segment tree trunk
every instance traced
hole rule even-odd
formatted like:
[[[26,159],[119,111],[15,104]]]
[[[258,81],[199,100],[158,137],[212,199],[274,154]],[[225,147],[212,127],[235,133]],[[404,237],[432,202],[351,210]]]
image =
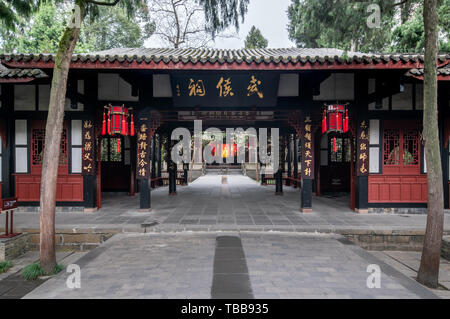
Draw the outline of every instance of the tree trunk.
[[[55,59],[53,75],[50,96],[49,108],[46,126],[45,137],[45,144],[42,170],[40,200],[40,265],[46,274],[52,273],[56,264],[55,245],[55,217],[56,195],[61,136],[64,118],[64,109],[68,76],[70,64],[74,49],[79,37],[80,28],[68,26],[65,31],[60,41],[58,51]],[[83,17],[85,9],[83,6],[80,11],[81,17]]]
[[[427,223],[422,254],[420,267],[417,280],[421,283],[432,288],[436,288],[438,284],[440,258],[444,216],[443,209],[444,204],[443,195],[443,182],[438,130],[437,89],[437,56],[438,48],[437,13],[436,9],[437,5],[437,0],[424,0],[425,51],[424,72],[424,100],[423,123],[423,135],[425,142],[425,151],[427,167],[428,197],[428,208]]]

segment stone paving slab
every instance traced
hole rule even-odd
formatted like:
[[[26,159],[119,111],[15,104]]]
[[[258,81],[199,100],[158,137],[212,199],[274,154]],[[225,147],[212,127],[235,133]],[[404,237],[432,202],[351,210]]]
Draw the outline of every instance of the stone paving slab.
[[[81,289],[70,289],[66,287],[67,274],[63,273],[49,280],[25,297],[30,298],[167,298],[184,299],[211,298],[214,274],[218,275],[216,284],[224,283],[222,291],[217,291],[216,298],[336,298],[437,298],[435,294],[373,255],[350,243],[343,236],[320,234],[270,233],[238,232],[197,233],[186,233],[148,234],[122,234],[116,235],[98,248],[88,253],[77,262],[81,268]],[[368,289],[366,283],[369,274],[366,270],[369,264],[378,264],[381,268],[381,289]],[[225,236],[239,236],[242,243],[243,252],[237,254],[236,248],[217,244],[217,239]],[[217,263],[222,259],[224,262],[245,260],[248,273],[230,264],[221,270]],[[248,276],[250,284],[236,288],[239,282],[238,276]],[[217,250],[234,250],[223,252],[219,259],[215,258]]]
[[[199,178],[186,187],[177,186],[177,196],[169,196],[167,187],[157,188],[151,192],[153,210],[149,212],[138,212],[139,196],[114,195],[106,194],[102,197],[102,209],[94,213],[56,212],[56,224],[58,229],[91,228],[97,227],[133,231],[131,232],[146,231],[141,225],[150,222],[156,221],[160,224],[148,231],[169,231],[200,230],[206,231],[229,230],[260,230],[337,232],[341,230],[413,230],[425,232],[426,216],[414,214],[367,214],[359,215],[349,209],[349,197],[313,197],[313,214],[303,214],[299,212],[300,198],[300,190],[292,187],[284,187],[284,196],[276,196],[274,186],[262,186],[248,177],[240,175],[228,175],[228,184],[221,184],[221,175],[206,175]],[[15,216],[15,224],[18,229],[39,228],[39,214],[35,212],[17,212]],[[450,234],[450,218],[445,218],[445,230]]]
[[[378,252],[369,252],[374,256],[398,270],[409,277],[415,279],[420,265],[421,252],[407,251],[380,251]],[[439,283],[442,287],[438,289],[433,289],[432,291],[441,298],[450,299],[450,263],[448,260],[441,258],[440,265]]]

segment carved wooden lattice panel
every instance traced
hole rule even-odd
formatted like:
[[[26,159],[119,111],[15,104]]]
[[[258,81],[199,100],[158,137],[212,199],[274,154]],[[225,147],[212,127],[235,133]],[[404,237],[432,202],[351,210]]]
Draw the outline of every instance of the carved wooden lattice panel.
[[[419,165],[419,134],[418,130],[414,129],[404,130],[403,139],[403,149],[402,147],[403,152],[402,156],[403,160],[403,165],[408,166],[414,166]]]
[[[42,165],[43,158],[45,145],[45,128],[33,128],[31,134],[31,156],[32,158],[31,163],[35,166]],[[67,165],[67,131],[64,127],[62,134],[60,148],[59,165]]]
[[[400,129],[384,129],[383,139],[384,151],[383,150],[384,158],[384,165],[399,165],[400,151],[399,145],[400,145]]]

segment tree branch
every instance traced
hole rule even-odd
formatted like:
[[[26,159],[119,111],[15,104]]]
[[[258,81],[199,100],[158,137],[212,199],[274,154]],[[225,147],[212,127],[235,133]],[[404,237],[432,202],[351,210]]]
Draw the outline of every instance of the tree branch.
[[[115,0],[112,2],[105,2],[93,0],[86,0],[86,2],[91,3],[96,5],[107,6],[113,6],[117,5],[120,1],[121,0]]]

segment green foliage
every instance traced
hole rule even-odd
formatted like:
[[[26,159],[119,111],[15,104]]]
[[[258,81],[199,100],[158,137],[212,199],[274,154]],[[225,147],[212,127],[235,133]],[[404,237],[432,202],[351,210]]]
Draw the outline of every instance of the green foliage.
[[[110,7],[107,6],[97,9],[95,18],[87,19],[82,28],[79,40],[74,52],[86,52],[99,51],[117,47],[142,47],[145,40],[153,33],[154,25],[150,22],[145,23],[146,15],[141,11],[129,16],[124,7]],[[21,32],[15,32],[5,29],[0,31],[0,50],[6,52],[35,53],[55,53],[59,45],[59,42],[66,27],[70,11],[68,7],[63,5],[58,7],[52,2],[48,2],[41,5],[38,12],[34,15],[31,23],[27,26],[22,21]],[[144,26],[141,30],[140,26],[141,22]]]
[[[0,0],[0,26],[2,29],[15,30],[18,24],[20,24],[20,17],[28,17],[38,8],[40,1],[32,0]]]
[[[352,0],[293,0],[288,9],[289,24],[288,29],[290,39],[296,42],[298,47],[330,47],[342,49],[348,51],[375,52],[379,51],[396,52],[422,52],[424,48],[423,16],[423,0],[409,0],[396,6],[392,0],[364,1],[356,2]],[[450,0],[439,0],[440,46],[441,51],[449,51]],[[380,19],[380,28],[368,28],[367,21],[373,12],[367,10],[370,3],[379,5],[381,10]]]
[[[414,52],[423,53],[425,45],[425,39],[423,15],[423,7],[418,7],[416,11],[405,21],[394,29],[392,33],[392,44],[389,50],[401,53],[407,53]],[[439,20],[439,29],[441,36],[439,40],[439,50],[442,52],[450,52],[450,44],[449,40],[450,34],[450,0],[443,0],[438,10]]]
[[[259,29],[254,26],[253,25],[249,33],[246,38],[245,43],[245,48],[247,49],[251,49],[266,48],[268,45],[268,41],[261,33]]]
[[[393,3],[390,1],[379,1],[381,8],[386,10],[381,14],[380,29],[372,28],[367,28],[367,19],[370,14],[366,12],[368,2],[357,2],[350,0],[293,0],[288,9],[288,17],[290,22],[288,26],[289,36],[300,47],[330,47],[337,48],[349,51],[361,51],[378,50],[383,49],[386,42],[389,42],[389,32],[385,32],[392,27],[392,22],[391,15],[388,10],[386,2]]]
[[[244,20],[244,17],[247,12],[248,8],[249,0],[197,0],[199,4],[203,6],[205,11],[206,29],[214,35],[218,32],[225,30],[228,27],[232,25],[237,29],[239,29],[239,19],[240,17],[243,24]]]
[[[144,46],[144,41],[152,35],[155,29],[154,23],[149,22],[149,17],[143,12],[137,12],[130,17],[126,12],[124,8],[105,7],[101,7],[98,12],[98,17],[94,20],[85,22],[85,26],[80,37],[80,42],[85,43],[96,51],[124,47],[133,48]]]
[[[46,274],[41,267],[39,263],[34,263],[27,266],[22,270],[21,275],[25,280],[35,280],[39,277],[49,275],[54,275],[58,273],[64,269],[64,266],[63,266],[59,264],[55,265],[53,272],[49,274]]]
[[[9,260],[5,260],[5,261],[0,262],[0,274],[3,273],[7,272],[12,266],[12,264]]]

